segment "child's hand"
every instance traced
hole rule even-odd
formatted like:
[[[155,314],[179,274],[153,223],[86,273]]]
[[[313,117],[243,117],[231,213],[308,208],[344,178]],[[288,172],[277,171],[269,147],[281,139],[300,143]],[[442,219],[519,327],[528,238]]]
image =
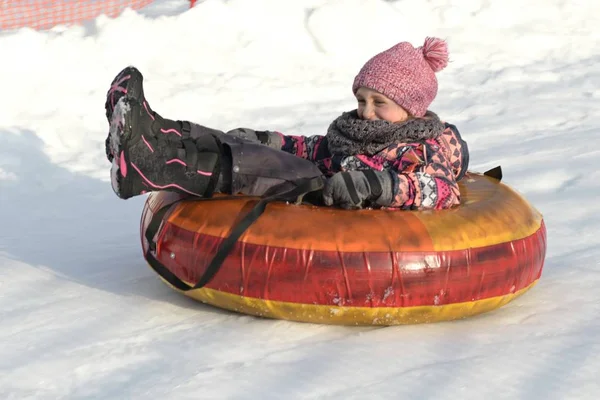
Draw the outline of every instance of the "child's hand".
[[[337,205],[345,209],[359,209],[372,204],[383,206],[388,206],[391,202],[393,198],[393,181],[388,171],[379,171],[368,170],[364,171],[350,171],[337,173],[328,179],[323,190],[323,199],[325,204],[329,206],[333,205]]]

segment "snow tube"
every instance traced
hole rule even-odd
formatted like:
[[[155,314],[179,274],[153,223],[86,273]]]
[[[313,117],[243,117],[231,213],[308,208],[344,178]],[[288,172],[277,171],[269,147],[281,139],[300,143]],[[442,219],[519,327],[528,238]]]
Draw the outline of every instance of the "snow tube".
[[[155,192],[148,197],[141,219],[142,245],[146,259],[165,282],[194,299],[222,308],[251,315],[315,323],[354,325],[389,325],[432,322],[463,318],[497,309],[521,295],[536,284],[541,275],[546,251],[546,230],[542,215],[521,196],[499,180],[486,175],[469,172],[461,182],[462,204],[454,209],[435,211],[350,210],[280,202],[269,203],[260,217],[232,244],[229,252],[218,262],[219,268],[206,276],[209,265],[232,230],[257,202],[258,198],[242,197],[199,201],[189,200],[168,192]]]

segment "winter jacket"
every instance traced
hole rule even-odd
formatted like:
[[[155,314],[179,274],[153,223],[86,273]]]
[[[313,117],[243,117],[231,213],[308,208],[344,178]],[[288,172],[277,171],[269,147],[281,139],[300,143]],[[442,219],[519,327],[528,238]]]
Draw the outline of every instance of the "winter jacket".
[[[281,135],[283,139],[282,150],[315,163],[325,176],[330,176],[337,172],[371,168],[378,171],[386,169],[394,171],[394,199],[390,208],[419,210],[424,209],[444,209],[460,204],[460,191],[457,183],[466,173],[469,161],[468,144],[462,139],[457,127],[445,122],[445,129],[441,135],[436,138],[412,143],[393,143],[383,150],[372,156],[361,155],[341,156],[330,154],[327,143],[327,137],[322,135],[306,136]]]

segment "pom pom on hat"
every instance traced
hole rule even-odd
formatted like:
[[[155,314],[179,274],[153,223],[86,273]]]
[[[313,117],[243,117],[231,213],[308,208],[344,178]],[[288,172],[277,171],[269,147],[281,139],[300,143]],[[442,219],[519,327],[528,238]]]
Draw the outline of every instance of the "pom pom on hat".
[[[426,37],[424,44],[421,48],[425,59],[431,67],[434,72],[438,72],[445,68],[448,64],[448,48],[446,42],[441,39],[432,37]]]

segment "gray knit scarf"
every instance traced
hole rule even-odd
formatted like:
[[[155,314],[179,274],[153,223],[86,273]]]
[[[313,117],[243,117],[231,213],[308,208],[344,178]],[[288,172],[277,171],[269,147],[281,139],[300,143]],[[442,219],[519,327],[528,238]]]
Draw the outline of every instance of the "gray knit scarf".
[[[410,119],[401,123],[392,123],[380,120],[376,121],[363,120],[358,117],[357,110],[345,112],[331,123],[326,135],[329,149],[332,154],[353,155],[362,154],[372,156],[395,142],[412,142],[435,138],[443,132],[444,125],[435,113],[428,111],[424,118]]]

